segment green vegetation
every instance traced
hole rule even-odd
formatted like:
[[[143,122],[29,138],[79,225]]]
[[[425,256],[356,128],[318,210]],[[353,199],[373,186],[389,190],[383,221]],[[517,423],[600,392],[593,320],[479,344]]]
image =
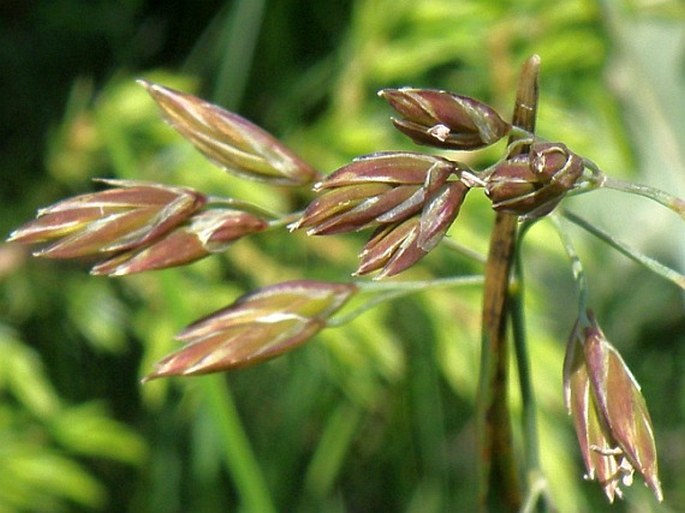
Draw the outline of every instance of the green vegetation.
[[[481,290],[478,286],[431,290],[379,306],[346,325],[322,332],[303,348],[260,366],[215,376],[138,382],[161,357],[179,347],[173,336],[190,322],[227,305],[247,290],[293,279],[343,280],[357,267],[356,255],[368,234],[321,238],[275,231],[242,239],[225,252],[186,267],[114,279],[87,276],[88,265],[32,259],[24,247],[0,245],[0,511],[261,512],[472,511],[475,507],[474,415],[479,363]],[[152,180],[253,201],[280,212],[303,207],[306,199],[231,177],[212,165],[160,120],[158,108],[134,79],[143,78],[202,96],[240,114],[271,131],[325,173],[359,155],[381,150],[417,149],[389,124],[390,108],[376,96],[377,89],[407,85],[446,89],[484,100],[504,113],[510,112],[520,64],[534,52],[542,57],[538,134],[564,142],[614,177],[647,183],[685,197],[685,83],[682,66],[685,10],[679,2],[422,1],[390,0],[335,2],[189,2],[161,12],[143,2],[94,2],[87,17],[78,1],[45,1],[5,8],[2,61],[14,66],[1,109],[10,122],[0,156],[4,179],[1,224],[5,234],[32,217],[36,208],[94,189],[92,177]],[[572,229],[601,325],[640,381],[655,427],[665,502],[658,506],[644,486],[632,486],[614,511],[678,511],[685,501],[682,442],[685,437],[685,317],[680,290],[580,231]],[[600,486],[582,481],[582,461],[562,395],[563,351],[577,313],[567,258],[549,220],[532,227],[524,245],[528,342],[538,409],[541,463],[560,512],[608,510]],[[634,247],[676,268],[683,266],[682,224],[672,213],[640,198],[603,191],[568,200],[568,207]],[[453,241],[485,254],[494,214],[481,193],[472,193],[450,234]],[[416,280],[481,273],[483,265],[441,247],[401,277]],[[462,158],[472,167],[487,166],[502,154],[502,145]],[[520,416],[518,390],[512,389],[515,418]],[[521,435],[515,422],[515,445],[523,452]],[[21,43],[35,31],[36,44]]]

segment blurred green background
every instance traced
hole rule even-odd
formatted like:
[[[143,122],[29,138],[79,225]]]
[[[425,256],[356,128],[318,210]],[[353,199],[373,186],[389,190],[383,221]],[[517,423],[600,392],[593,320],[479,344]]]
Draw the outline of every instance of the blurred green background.
[[[177,347],[172,336],[188,323],[227,304],[247,290],[295,277],[347,280],[366,234],[320,239],[274,231],[240,241],[227,252],[185,268],[117,279],[89,277],[85,264],[34,260],[26,248],[0,244],[0,512],[29,512],[415,512],[472,511],[474,506],[473,415],[478,363],[480,291],[476,288],[426,292],[370,311],[348,326],[323,333],[304,348],[264,365],[219,376],[138,383],[161,356]],[[0,3],[0,171],[2,175],[0,233],[7,235],[44,205],[93,189],[93,177],[137,178],[193,186],[203,191],[248,199],[284,212],[302,206],[302,198],[272,187],[242,182],[211,166],[160,120],[155,106],[133,79],[142,77],[200,95],[241,114],[273,132],[326,173],[358,155],[379,150],[413,148],[389,123],[390,109],[374,95],[379,88],[407,85],[442,88],[480,98],[509,115],[519,66],[532,52],[542,55],[540,135],[565,142],[614,176],[648,183],[685,196],[685,9],[682,1],[409,0],[253,0],[223,1],[5,0]],[[592,304],[604,329],[641,382],[655,425],[666,502],[659,506],[638,482],[612,512],[685,511],[685,318],[681,291],[574,228],[570,229],[587,270]],[[609,511],[598,484],[585,481],[574,433],[562,404],[561,371],[564,346],[577,312],[569,265],[548,222],[533,228],[524,247],[531,360],[538,399],[543,465],[560,512]],[[643,199],[603,191],[568,201],[571,208],[630,244],[676,268],[685,268],[683,226],[674,215]],[[479,252],[486,252],[493,215],[482,195],[471,194],[450,235]],[[478,264],[441,248],[399,278],[416,279],[481,272]],[[475,166],[491,164],[504,150],[500,145],[480,153],[457,156]]]

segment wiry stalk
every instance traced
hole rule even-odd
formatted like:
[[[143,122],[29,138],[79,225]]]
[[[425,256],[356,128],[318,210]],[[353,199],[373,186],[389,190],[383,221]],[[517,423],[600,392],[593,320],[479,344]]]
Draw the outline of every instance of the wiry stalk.
[[[517,466],[513,455],[512,428],[507,394],[508,386],[508,349],[506,341],[510,280],[514,261],[518,218],[513,214],[497,213],[493,230],[485,273],[482,328],[481,362],[477,419],[477,433],[479,453],[479,502],[481,511],[514,512],[519,510],[523,501]],[[534,55],[524,64],[519,82],[512,123],[530,133],[534,132],[538,93],[539,56]],[[528,149],[524,145],[519,151],[523,152]],[[516,136],[512,136],[509,143],[514,142]]]

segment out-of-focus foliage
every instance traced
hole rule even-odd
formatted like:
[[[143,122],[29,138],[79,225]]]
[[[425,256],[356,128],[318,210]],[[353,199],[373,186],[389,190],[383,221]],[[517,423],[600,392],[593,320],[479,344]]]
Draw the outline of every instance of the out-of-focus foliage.
[[[282,231],[242,239],[226,253],[183,268],[113,280],[86,276],[86,266],[32,260],[17,246],[0,246],[0,321],[15,328],[1,331],[0,403],[0,511],[68,510],[157,512],[242,510],[260,512],[471,511],[474,499],[473,409],[479,356],[480,294],[476,288],[434,291],[376,308],[346,327],[325,331],[303,349],[264,365],[219,377],[137,383],[157,359],[179,347],[173,337],[184,325],[230,303],[247,290],[294,278],[343,280],[354,268],[366,234],[314,239]],[[9,2],[2,31],[2,62],[16,67],[1,111],[10,119],[2,145],[3,201],[0,225],[6,233],[31,217],[34,210],[63,197],[92,190],[91,177],[153,180],[246,199],[283,212],[305,206],[301,195],[236,179],[215,168],[161,121],[156,106],[134,79],[141,77],[218,102],[276,134],[318,169],[327,173],[358,155],[380,150],[418,149],[390,125],[390,108],[374,94],[379,88],[410,85],[446,89],[486,101],[508,116],[520,63],[533,52],[542,56],[541,102],[538,132],[594,160],[606,172],[684,194],[683,57],[685,14],[681,2],[410,0],[176,2],[96,2],[85,25],[82,1]],[[645,488],[635,486],[615,511],[678,511],[685,503],[682,441],[685,437],[685,317],[679,292],[596,242],[575,232],[589,277],[591,295],[605,330],[636,374],[653,413],[666,508],[656,509]],[[537,389],[543,465],[561,512],[598,511],[606,506],[600,488],[582,481],[582,462],[562,400],[562,351],[577,312],[568,264],[550,226],[542,221],[528,235],[524,249],[532,375]],[[571,206],[650,254],[682,267],[682,226],[647,201],[600,192],[571,201]],[[493,215],[483,197],[469,196],[450,235],[459,242],[485,253]],[[417,279],[480,272],[480,265],[440,248],[399,279]],[[473,165],[487,164],[502,153],[501,143],[476,155],[458,155]],[[37,45],[21,45],[34,32]]]
[[[107,504],[109,494],[105,484],[88,469],[96,460],[100,465],[123,464],[128,472],[136,472],[144,462],[147,450],[145,441],[131,427],[112,419],[104,405],[98,401],[90,401],[75,405],[66,405],[50,382],[39,356],[6,327],[0,327],[0,349],[3,355],[0,366],[0,438],[2,445],[0,452],[0,511],[65,511],[68,504],[95,509],[103,509]]]

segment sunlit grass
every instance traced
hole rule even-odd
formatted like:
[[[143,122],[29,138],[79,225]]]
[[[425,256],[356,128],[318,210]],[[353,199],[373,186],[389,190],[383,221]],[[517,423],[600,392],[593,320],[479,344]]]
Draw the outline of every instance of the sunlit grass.
[[[121,279],[108,285],[78,268],[19,262],[2,286],[10,322],[27,330],[13,345],[38,347],[59,394],[79,403],[98,397],[117,405],[116,414],[94,413],[131,423],[112,443],[132,435],[140,450],[126,457],[127,494],[140,512],[244,510],[258,512],[468,511],[474,500],[473,410],[477,378],[481,296],[477,288],[430,290],[366,312],[353,322],[322,334],[304,348],[264,366],[224,376],[150,383],[141,388],[137,382],[160,356],[177,348],[173,335],[191,321],[224,306],[246,291],[282,280],[308,277],[345,281],[353,270],[364,239],[353,235],[329,240],[282,233],[270,239],[258,236],[240,242],[223,254],[183,269]],[[236,2],[220,12],[177,71],[153,69],[117,72],[105,85],[90,88],[75,80],[71,104],[46,153],[47,174],[37,190],[26,196],[34,208],[55,199],[55,187],[85,193],[93,176],[154,180],[195,187],[207,193],[230,195],[278,210],[303,207],[304,198],[233,178],[208,163],[160,120],[156,107],[134,80],[142,77],[206,97],[264,124],[325,174],[360,153],[410,147],[391,127],[389,110],[375,94],[378,88],[408,85],[448,89],[482,98],[508,114],[518,66],[531,52],[540,53],[543,64],[539,130],[597,162],[606,173],[647,180],[681,167],[685,146],[676,113],[682,111],[682,80],[673,69],[645,72],[645,54],[633,55],[630,47],[662,41],[662,30],[672,35],[680,17],[647,19],[639,10],[618,14],[584,2],[511,4],[507,2],[390,1],[350,3],[349,24],[330,33],[337,44],[307,53],[300,45],[314,45],[317,37],[296,36],[309,28],[306,16],[326,20],[328,6],[311,7],[303,14],[260,2]],[[561,397],[561,361],[570,326],[554,313],[576,307],[565,278],[552,264],[564,262],[547,227],[534,228],[526,239],[525,256],[540,266],[527,271],[534,281],[527,298],[532,376],[539,402],[542,465],[561,511],[578,512],[605,507],[599,492],[583,481],[580,461]],[[604,253],[584,239],[578,244],[591,279],[596,279],[595,298],[618,329],[627,315],[635,327],[626,349],[649,399],[682,402],[682,370],[674,357],[666,370],[640,366],[641,351],[647,347],[657,361],[681,347],[683,316],[674,293],[623,302],[620,296],[640,293],[603,263]],[[632,210],[628,217],[609,205],[608,224],[640,249],[651,248],[675,266],[682,265],[682,244],[654,210]],[[102,471],[96,481],[74,466],[64,475],[83,487],[54,483],[51,501],[84,504],[108,512],[106,489],[121,485]],[[478,264],[443,247],[400,278],[412,281],[479,272]],[[457,241],[484,251],[492,212],[474,198],[452,232]],[[654,423],[665,444],[684,436],[682,407],[656,408]],[[661,465],[667,503],[684,495],[678,456],[670,455]],[[97,382],[99,365],[128,369],[123,391]],[[23,419],[38,399],[27,396],[14,407],[4,409],[7,419]],[[62,448],[71,455],[83,454],[73,436]],[[634,308],[642,303],[652,305],[638,325]],[[577,198],[573,205],[589,205],[589,217],[599,212],[593,201]],[[648,85],[625,79],[625,74],[653,78]],[[261,63],[288,58],[270,73]],[[85,365],[91,385],[74,379]],[[642,92],[655,88],[647,109]],[[642,504],[639,490],[628,498]],[[671,89],[655,87],[661,82],[676,85]],[[155,461],[142,463],[146,450]],[[495,157],[484,151],[482,164]],[[113,455],[94,455],[99,463]]]

